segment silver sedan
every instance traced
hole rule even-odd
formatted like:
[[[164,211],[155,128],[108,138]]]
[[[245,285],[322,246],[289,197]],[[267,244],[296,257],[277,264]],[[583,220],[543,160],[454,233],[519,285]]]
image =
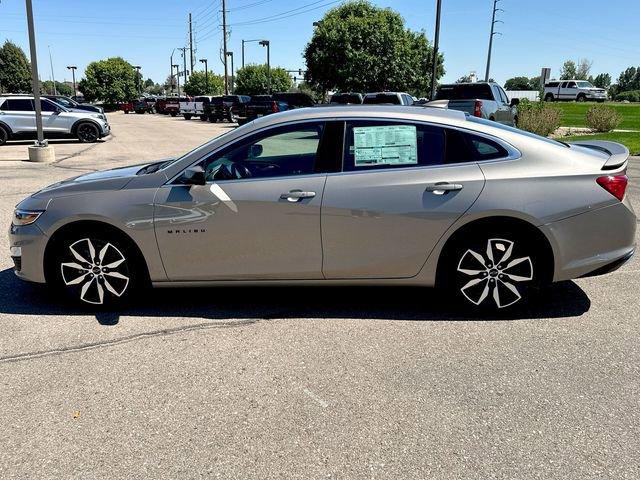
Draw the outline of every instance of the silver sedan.
[[[452,111],[421,107],[339,106],[295,110],[260,118],[215,139],[177,159],[83,175],[48,187],[23,200],[16,208],[10,231],[10,246],[16,274],[22,279],[46,283],[81,303],[108,306],[132,299],[144,286],[169,287],[207,285],[328,284],[412,285],[443,288],[455,304],[478,310],[500,310],[521,306],[544,284],[615,270],[634,253],[636,218],[625,192],[628,149],[616,143],[597,141],[569,145]]]

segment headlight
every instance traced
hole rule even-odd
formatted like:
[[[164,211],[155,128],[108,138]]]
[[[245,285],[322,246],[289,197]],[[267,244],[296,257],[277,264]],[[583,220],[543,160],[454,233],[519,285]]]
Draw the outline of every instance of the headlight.
[[[12,223],[17,226],[22,226],[31,224],[35,222],[44,211],[34,211],[15,209]]]
[[[106,119],[105,115],[101,114],[94,114],[94,117],[104,121],[106,121]]]

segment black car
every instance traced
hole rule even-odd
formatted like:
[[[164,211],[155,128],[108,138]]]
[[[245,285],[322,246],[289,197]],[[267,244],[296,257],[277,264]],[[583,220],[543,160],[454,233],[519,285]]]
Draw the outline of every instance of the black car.
[[[203,102],[203,106],[204,116],[209,119],[210,122],[214,122],[226,120],[230,122],[236,122],[239,118],[244,116],[245,108],[252,98],[246,95],[226,95],[219,97],[214,97],[209,101]]]
[[[42,95],[41,97],[49,99],[62,106],[71,109],[87,111],[99,113],[104,113],[103,108],[97,106],[86,104],[82,104],[66,96],[58,95]]]
[[[244,113],[239,116],[237,120],[239,125],[245,124],[259,117],[279,112],[298,108],[311,107],[317,105],[312,97],[307,94],[298,92],[283,92],[270,95],[257,95],[252,97],[251,101],[246,107]]]
[[[133,107],[134,111],[138,114],[151,113],[156,113],[154,108],[155,104],[155,100],[147,98],[143,98],[137,100],[133,102]]]
[[[330,103],[333,104],[363,104],[363,95],[360,93],[346,92],[341,93],[337,93],[331,96]]]

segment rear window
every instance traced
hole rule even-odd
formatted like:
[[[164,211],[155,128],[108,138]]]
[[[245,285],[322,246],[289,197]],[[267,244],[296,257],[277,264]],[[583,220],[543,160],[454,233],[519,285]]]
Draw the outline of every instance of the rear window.
[[[3,106],[3,110],[12,111],[34,111],[33,105],[31,99],[7,99]]]
[[[343,104],[362,104],[362,96],[355,94],[336,94],[331,97],[330,103]]]
[[[528,137],[533,138],[544,141],[548,143],[567,148],[570,146],[568,144],[534,134],[530,132],[496,122],[485,119],[472,116],[467,116],[466,120],[470,122],[475,123],[481,124],[502,130],[504,130],[522,135]]]
[[[398,105],[401,103],[398,95],[390,93],[379,93],[381,94],[370,95],[366,95],[363,101],[363,104],[391,104]]]
[[[442,85],[437,91],[435,100],[460,100],[475,99],[494,100],[490,85],[485,83],[480,84],[469,84],[447,85]]]

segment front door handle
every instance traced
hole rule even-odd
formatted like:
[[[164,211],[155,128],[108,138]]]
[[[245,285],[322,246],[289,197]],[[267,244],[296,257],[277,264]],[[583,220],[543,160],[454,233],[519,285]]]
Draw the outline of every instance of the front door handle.
[[[316,193],[311,191],[291,190],[290,192],[280,194],[280,199],[289,201],[290,202],[298,202],[303,199],[306,199],[315,197]]]
[[[457,191],[462,190],[463,186],[462,184],[453,183],[445,182],[437,182],[439,183],[431,184],[427,185],[426,191],[433,193],[437,195],[442,195],[447,193],[451,191]]]

